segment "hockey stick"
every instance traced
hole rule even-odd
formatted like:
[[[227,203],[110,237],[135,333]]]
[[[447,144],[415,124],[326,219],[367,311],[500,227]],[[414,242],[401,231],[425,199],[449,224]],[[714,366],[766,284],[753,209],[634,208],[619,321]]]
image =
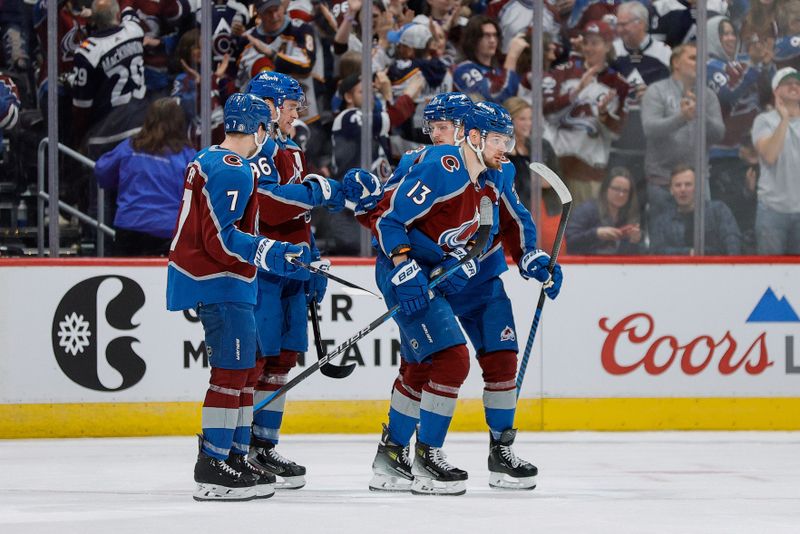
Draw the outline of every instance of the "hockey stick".
[[[262,409],[269,404],[286,393],[326,364],[332,359],[342,354],[351,346],[394,316],[400,309],[399,305],[395,305],[386,312],[338,346],[322,358],[312,364],[280,388],[254,406],[254,413]],[[488,241],[493,221],[493,203],[486,197],[482,197],[480,204],[480,213],[478,233],[473,247],[469,250],[467,255],[449,269],[430,281],[428,287],[432,289],[469,261],[475,258],[482,253]]]
[[[552,274],[561,246],[572,204],[572,197],[566,186],[558,175],[545,165],[534,161],[528,166],[531,170],[546,180],[556,192],[562,204],[562,210],[547,270]],[[544,285],[541,290],[525,349],[516,381],[516,396],[519,397],[527,366],[545,301]]]
[[[310,314],[315,346],[318,360],[322,359],[325,355],[321,339],[319,320],[315,299],[308,305]],[[342,379],[348,377],[354,370],[357,364],[353,363],[343,366],[337,365],[330,363],[326,363],[320,367],[321,373],[330,378]]]
[[[377,298],[381,299],[383,297],[369,290],[347,281],[332,274],[327,270],[321,269],[305,263],[300,260],[294,255],[287,254],[285,257],[286,261],[292,264],[329,279],[349,288],[364,292]]]

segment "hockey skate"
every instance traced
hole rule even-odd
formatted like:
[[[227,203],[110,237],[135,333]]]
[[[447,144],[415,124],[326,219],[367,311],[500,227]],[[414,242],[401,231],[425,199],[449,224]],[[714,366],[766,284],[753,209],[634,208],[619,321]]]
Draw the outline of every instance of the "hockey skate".
[[[410,491],[413,478],[411,471],[412,466],[409,457],[409,447],[396,444],[390,440],[388,427],[384,424],[380,443],[372,465],[373,475],[368,487],[373,491],[402,492]]]
[[[415,456],[412,468],[414,479],[411,486],[411,493],[417,495],[462,495],[467,491],[465,482],[468,478],[467,472],[457,468],[447,462],[446,457],[441,448],[431,446],[418,442],[415,449]]]
[[[200,449],[194,471],[194,479],[197,483],[197,487],[193,495],[194,500],[201,501],[248,501],[256,498],[256,481],[254,477],[231,467],[225,460],[220,460],[207,455],[202,450],[203,437],[199,435]]]
[[[249,457],[250,462],[256,467],[274,475],[278,478],[274,485],[275,489],[300,489],[306,484],[305,480],[306,468],[292,461],[287,459],[277,452],[273,443],[255,438],[254,435],[251,439],[251,447]]]
[[[538,473],[538,468],[529,462],[517,458],[512,448],[517,432],[516,428],[503,431],[499,439],[495,440],[490,433],[490,454],[488,458],[489,484],[492,488],[532,490],[536,487],[536,477]]]
[[[246,455],[232,453],[229,457],[227,462],[231,467],[245,474],[248,474],[254,477],[256,481],[255,487],[256,493],[256,498],[268,498],[273,496],[275,492],[274,485],[276,481],[276,477],[272,474],[260,469],[252,464],[248,461]]]

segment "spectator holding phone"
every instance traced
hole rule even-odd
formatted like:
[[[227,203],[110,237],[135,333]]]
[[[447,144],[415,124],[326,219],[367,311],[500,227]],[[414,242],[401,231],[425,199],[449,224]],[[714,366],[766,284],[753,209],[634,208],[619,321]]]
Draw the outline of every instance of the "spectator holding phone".
[[[571,254],[598,255],[625,255],[641,253],[641,241],[642,235],[639,222],[639,209],[634,181],[629,170],[623,167],[617,167],[612,169],[601,184],[599,197],[578,206],[570,219],[566,232]]]

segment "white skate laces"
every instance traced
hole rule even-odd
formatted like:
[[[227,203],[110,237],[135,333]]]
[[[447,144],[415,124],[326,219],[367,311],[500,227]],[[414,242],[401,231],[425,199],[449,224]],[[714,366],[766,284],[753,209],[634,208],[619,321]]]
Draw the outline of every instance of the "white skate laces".
[[[523,462],[518,458],[516,456],[511,446],[500,445],[500,453],[504,460],[505,460],[514,468],[518,468]]]
[[[446,461],[446,455],[441,448],[435,447],[430,447],[431,457],[431,462],[437,467],[443,470],[447,471],[451,471],[457,468]]]
[[[293,463],[284,457],[277,451],[275,447],[268,449],[267,453],[272,460],[280,464],[287,465]]]
[[[225,473],[238,478],[242,476],[242,473],[238,471],[229,465],[226,461],[217,459],[218,465]]]

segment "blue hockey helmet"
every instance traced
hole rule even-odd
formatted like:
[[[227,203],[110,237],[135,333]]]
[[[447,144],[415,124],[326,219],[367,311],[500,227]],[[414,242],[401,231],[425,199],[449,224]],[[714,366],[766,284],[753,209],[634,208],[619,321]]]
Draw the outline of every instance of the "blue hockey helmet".
[[[497,104],[483,101],[475,104],[465,120],[465,131],[466,143],[476,154],[483,164],[483,151],[489,145],[500,148],[505,153],[512,152],[515,146],[514,126],[511,116],[505,108]],[[481,141],[479,146],[475,146],[469,137],[469,133],[474,129],[479,130]]]
[[[257,133],[259,125],[264,125],[265,129],[270,133],[272,120],[269,107],[263,100],[251,94],[235,93],[228,98],[224,107],[224,124],[226,132],[248,134],[252,134]]]
[[[490,132],[494,132],[511,137],[514,135],[514,128],[512,118],[505,108],[497,104],[483,101],[473,105],[471,112],[465,117],[465,125],[467,132],[473,129],[479,130],[483,138]]]
[[[246,88],[246,92],[257,96],[261,98],[268,98],[272,100],[276,108],[281,107],[285,100],[297,101],[302,108],[305,103],[305,99],[302,87],[298,81],[287,75],[272,71],[263,71],[252,78],[249,82]]]
[[[439,94],[433,97],[424,109],[423,116],[426,127],[429,122],[436,121],[452,121],[458,125],[462,124],[465,117],[472,108],[473,103],[469,97],[463,93],[459,92],[449,92]]]

